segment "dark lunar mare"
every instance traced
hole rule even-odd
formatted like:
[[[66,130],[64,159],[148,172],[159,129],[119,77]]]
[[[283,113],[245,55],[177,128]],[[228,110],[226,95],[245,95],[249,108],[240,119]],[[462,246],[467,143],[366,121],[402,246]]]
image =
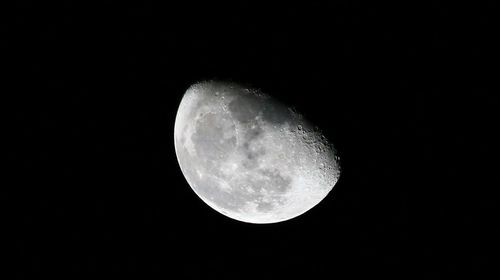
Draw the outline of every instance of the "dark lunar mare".
[[[243,137],[239,147],[235,147],[235,137],[224,138],[221,132],[225,129],[235,129],[234,125],[230,127],[224,125],[225,118],[211,113],[203,115],[196,125],[196,130],[191,139],[195,145],[197,153],[204,162],[203,166],[199,165],[197,167],[202,173],[213,174],[221,179],[226,180],[219,170],[219,166],[213,166],[215,158],[224,159],[228,153],[238,150],[243,151],[245,156],[241,164],[245,169],[253,170],[265,179],[246,178],[247,184],[234,182],[230,191],[221,189],[216,179],[208,177],[198,184],[200,193],[222,208],[236,211],[248,201],[258,202],[257,210],[264,212],[273,210],[274,206],[271,202],[261,201],[265,197],[262,193],[263,188],[271,192],[270,197],[276,202],[281,203],[280,196],[290,188],[291,179],[281,175],[278,169],[269,169],[259,166],[258,159],[265,155],[268,148],[258,143],[264,132],[262,125],[281,126],[292,118],[290,110],[268,96],[232,86],[229,90],[226,86],[219,84],[213,84],[204,93],[212,96],[229,93],[232,99],[228,104],[229,118],[237,122],[242,129]],[[251,188],[254,192],[249,192],[246,188]]]

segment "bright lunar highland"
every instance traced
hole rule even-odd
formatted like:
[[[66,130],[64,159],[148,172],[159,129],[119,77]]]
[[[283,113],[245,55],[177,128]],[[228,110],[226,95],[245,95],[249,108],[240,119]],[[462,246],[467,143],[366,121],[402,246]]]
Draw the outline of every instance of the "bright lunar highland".
[[[188,89],[182,99],[176,116],[174,136],[175,150],[180,167],[187,181],[196,194],[209,206],[225,216],[244,222],[261,224],[280,222],[299,216],[319,203],[333,188],[340,176],[340,167],[336,151],[319,129],[315,128],[299,113],[258,90],[250,89],[231,83],[209,81],[195,84]]]

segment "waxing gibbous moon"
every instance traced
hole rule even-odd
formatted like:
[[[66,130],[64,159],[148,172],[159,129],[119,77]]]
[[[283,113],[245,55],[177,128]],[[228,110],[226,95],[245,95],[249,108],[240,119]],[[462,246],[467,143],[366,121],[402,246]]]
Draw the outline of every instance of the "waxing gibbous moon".
[[[315,128],[299,113],[258,90],[250,89],[231,83],[209,81],[194,84],[187,90],[180,103],[175,122],[174,136],[175,150],[180,167],[188,183],[196,194],[209,206],[225,216],[244,222],[261,224],[281,222],[299,216],[319,203],[333,188],[340,176],[340,168],[336,151],[319,129]]]

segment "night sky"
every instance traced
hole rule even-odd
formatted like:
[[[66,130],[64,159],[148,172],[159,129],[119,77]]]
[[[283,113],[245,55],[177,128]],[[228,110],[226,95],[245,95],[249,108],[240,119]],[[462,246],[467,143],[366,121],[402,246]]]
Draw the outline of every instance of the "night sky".
[[[330,4],[272,5],[241,1],[226,5],[142,1],[135,4],[94,5],[65,2],[50,4],[17,0],[0,25],[3,77],[1,93],[7,115],[3,138],[7,167],[0,191],[4,239],[8,246],[6,267],[15,271],[17,279],[38,279],[43,276],[67,279],[226,279],[296,279],[343,279],[367,276],[371,278],[394,276],[399,278],[444,279],[454,274],[486,272],[498,253],[493,244],[500,234],[497,215],[499,198],[493,192],[499,185],[496,151],[500,99],[495,88],[495,38],[499,30],[493,30],[493,18],[498,14],[496,1],[485,1],[473,7],[437,1],[411,6],[381,4],[376,1],[334,1]],[[258,88],[294,107],[322,129],[338,150],[343,174],[333,190],[320,204],[297,218],[277,224],[257,225],[235,221],[216,212],[199,199],[188,185],[177,163],[173,141],[174,117],[183,94],[192,83],[209,79],[229,81]]]

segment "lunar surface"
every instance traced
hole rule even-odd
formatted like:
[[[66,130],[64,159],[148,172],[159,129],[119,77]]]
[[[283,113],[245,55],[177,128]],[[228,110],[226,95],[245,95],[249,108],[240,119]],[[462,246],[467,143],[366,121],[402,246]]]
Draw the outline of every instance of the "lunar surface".
[[[340,175],[340,166],[335,150],[319,129],[315,128],[299,113],[258,90],[248,89],[235,84],[211,81],[195,84],[188,89],[182,99],[176,116],[174,136],[176,154],[182,171],[188,183],[197,195],[209,206],[225,216],[244,222],[261,224],[280,222],[299,216],[319,203],[332,190]]]

